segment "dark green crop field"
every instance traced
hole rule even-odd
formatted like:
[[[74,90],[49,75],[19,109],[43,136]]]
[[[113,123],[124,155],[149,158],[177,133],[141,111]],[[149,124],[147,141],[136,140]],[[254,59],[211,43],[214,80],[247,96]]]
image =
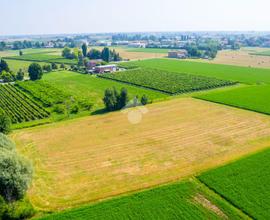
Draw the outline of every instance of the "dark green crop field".
[[[146,60],[130,62],[126,63],[121,63],[121,66],[135,66],[152,68],[159,69],[172,72],[184,73],[195,74],[203,76],[212,77],[220,79],[229,80],[250,84],[261,83],[270,83],[270,69],[265,69],[245,67],[233,66],[229,65],[213,64],[191,61],[187,61],[166,59],[149,59],[151,60]]]
[[[85,206],[54,214],[39,219],[42,220],[80,220],[89,219],[93,220],[98,219],[102,220],[104,219],[108,220],[113,219],[141,219],[147,220],[154,219],[191,219],[195,220],[206,219],[222,219],[227,217],[237,219],[241,219],[242,215],[222,201],[212,196],[206,196],[201,188],[193,182],[181,182],[178,183],[160,187],[131,195],[109,200],[92,205]],[[214,211],[207,208],[201,204],[198,198],[202,199],[204,201],[208,201],[217,209]]]
[[[32,100],[21,91],[11,84],[7,84],[3,85],[0,85],[0,109],[3,109],[6,114],[11,118],[12,123],[18,123],[30,121],[44,118],[49,117],[49,112],[48,112],[41,106],[37,103]]]
[[[135,85],[144,87],[160,91],[171,94],[175,94],[180,93],[196,91],[207,89],[215,88],[224,86],[232,85],[236,83],[231,81],[225,80],[220,80],[215,78],[205,77],[183,73],[178,73],[170,72],[162,70],[146,68],[137,68],[137,69],[119,72],[117,73],[113,73],[98,75],[101,77],[107,78],[122,82],[129,83]]]
[[[207,172],[202,175],[198,178],[208,186],[213,189],[232,203],[241,209],[250,216],[255,219],[270,219],[270,170],[269,172],[270,164],[270,149],[259,153],[246,158],[240,160],[233,163]]]
[[[270,86],[268,85],[262,85],[260,86],[251,86],[239,88],[231,89],[233,90],[221,91],[211,92],[211,93],[195,96],[197,98],[222,104],[224,104],[249,110],[267,114],[270,114]]]
[[[70,65],[79,63],[78,62],[78,61],[74,59],[66,59],[59,55],[55,55],[50,53],[34,53],[30,54],[25,54],[21,56],[15,56],[5,57],[6,60],[20,60],[24,61],[41,62],[47,62],[54,63],[52,62],[59,63],[70,64]]]

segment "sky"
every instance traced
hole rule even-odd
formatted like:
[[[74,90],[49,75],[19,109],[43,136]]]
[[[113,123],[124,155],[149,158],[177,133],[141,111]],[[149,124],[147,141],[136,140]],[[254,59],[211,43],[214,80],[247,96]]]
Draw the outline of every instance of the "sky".
[[[0,0],[0,35],[48,34],[90,33],[115,32],[143,32],[166,31],[270,31],[270,0]]]

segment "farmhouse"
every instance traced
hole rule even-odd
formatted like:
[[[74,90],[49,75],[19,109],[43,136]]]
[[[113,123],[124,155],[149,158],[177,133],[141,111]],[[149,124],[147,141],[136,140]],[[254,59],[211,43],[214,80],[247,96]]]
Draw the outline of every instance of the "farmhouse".
[[[168,53],[168,57],[170,58],[174,58],[183,59],[187,57],[188,55],[188,54],[187,50],[172,50],[174,51],[169,51]]]
[[[96,66],[94,71],[96,72],[94,73],[102,73],[111,72],[115,72],[117,70],[117,66],[114,64],[110,64],[112,65],[108,65]]]

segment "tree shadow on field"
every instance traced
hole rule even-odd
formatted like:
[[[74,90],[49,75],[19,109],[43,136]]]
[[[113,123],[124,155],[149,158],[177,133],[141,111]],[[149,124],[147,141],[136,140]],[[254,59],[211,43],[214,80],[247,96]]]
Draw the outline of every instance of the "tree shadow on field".
[[[92,112],[91,111],[91,115],[97,115],[109,113],[110,112],[105,109],[99,109],[97,110],[96,110]]]

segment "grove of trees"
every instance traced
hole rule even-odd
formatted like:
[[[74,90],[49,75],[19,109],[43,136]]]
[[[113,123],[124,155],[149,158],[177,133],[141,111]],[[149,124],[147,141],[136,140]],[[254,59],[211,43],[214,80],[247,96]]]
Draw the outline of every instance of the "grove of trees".
[[[140,105],[140,104],[145,105],[149,103],[148,97],[145,95],[142,96],[140,101],[138,96],[135,96],[132,103],[129,103],[129,99],[128,92],[126,88],[122,88],[119,93],[115,88],[111,89],[109,88],[105,90],[103,101],[105,106],[105,109],[108,111],[114,111],[122,109],[126,107],[134,106],[133,107]]]

